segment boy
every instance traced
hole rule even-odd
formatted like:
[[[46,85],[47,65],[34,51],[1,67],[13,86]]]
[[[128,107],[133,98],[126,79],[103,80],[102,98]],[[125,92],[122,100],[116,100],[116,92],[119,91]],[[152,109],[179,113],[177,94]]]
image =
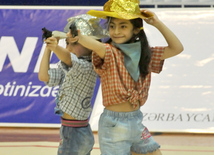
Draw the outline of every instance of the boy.
[[[45,40],[47,45],[40,65],[39,75],[39,80],[44,81],[47,85],[52,87],[58,85],[59,85],[59,90],[56,98],[56,102],[55,113],[61,116],[61,122],[60,135],[61,141],[58,150],[58,155],[72,154],[73,155],[89,155],[93,147],[94,143],[94,139],[92,131],[88,122],[88,118],[90,114],[91,110],[91,99],[93,95],[93,91],[95,86],[97,75],[93,69],[93,66],[91,60],[91,55],[92,51],[84,47],[76,40],[72,42],[66,37],[66,49],[58,46],[58,42],[56,38],[50,37]],[[68,24],[64,27],[64,32],[68,33],[71,28],[75,30],[79,29],[83,35],[91,36],[91,38],[101,39],[104,35],[103,34],[102,28],[99,24],[99,20],[98,18],[83,14],[79,16],[68,18]],[[51,51],[53,51],[61,61],[59,61],[56,68],[49,68],[50,59]],[[75,35],[76,31],[71,34]]]

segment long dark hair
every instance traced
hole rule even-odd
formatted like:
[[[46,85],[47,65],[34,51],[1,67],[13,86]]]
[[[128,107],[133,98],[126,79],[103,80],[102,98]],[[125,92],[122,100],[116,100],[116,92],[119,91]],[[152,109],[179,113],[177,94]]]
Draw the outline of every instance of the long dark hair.
[[[149,72],[149,64],[151,60],[151,49],[150,49],[148,41],[145,33],[143,29],[141,29],[139,33],[138,34],[133,36],[131,40],[133,41],[131,42],[134,42],[138,40],[138,38],[141,42],[141,56],[139,64],[140,71],[143,77],[145,78],[146,76]],[[129,21],[133,24],[134,29],[138,28],[142,28],[143,27],[143,20],[140,18],[135,18],[137,19],[133,19]]]
[[[132,43],[137,41],[141,41],[141,56],[139,64],[140,72],[144,79],[146,77],[149,72],[149,64],[151,60],[151,52],[147,38],[145,33],[143,29],[141,29],[139,33],[137,35],[133,35],[133,37],[127,42],[125,43]],[[132,22],[133,28],[133,29],[142,28],[143,26],[143,20],[140,18],[130,20],[131,24]],[[108,18],[107,19],[107,23],[105,24],[110,24],[109,23],[111,19],[110,17]],[[110,39],[106,42],[109,43],[113,40]],[[108,26],[110,25],[106,25]]]

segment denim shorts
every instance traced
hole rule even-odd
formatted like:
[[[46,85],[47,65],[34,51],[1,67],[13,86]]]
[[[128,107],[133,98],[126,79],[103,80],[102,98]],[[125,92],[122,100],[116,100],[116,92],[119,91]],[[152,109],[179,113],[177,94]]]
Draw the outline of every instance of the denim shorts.
[[[60,129],[60,135],[61,141],[58,150],[58,155],[90,155],[91,150],[93,149],[94,141],[94,137],[91,129],[89,125],[85,127],[80,127],[74,128],[76,127],[70,127],[64,126],[62,125]]]
[[[131,112],[115,112],[104,109],[104,112],[100,115],[98,134],[99,138],[99,142],[101,153],[103,155],[131,155],[131,152],[134,152],[138,154],[145,154],[148,152],[152,152],[160,148],[160,145],[154,141],[151,135],[148,130],[142,123],[143,115],[141,111],[139,110]]]

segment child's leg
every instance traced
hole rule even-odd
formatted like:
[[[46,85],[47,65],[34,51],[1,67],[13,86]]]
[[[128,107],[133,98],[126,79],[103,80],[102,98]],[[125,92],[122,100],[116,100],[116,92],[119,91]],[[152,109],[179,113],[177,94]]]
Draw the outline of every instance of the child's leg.
[[[153,139],[153,138],[146,127],[142,125],[142,118],[143,116],[141,111],[139,110],[131,112],[116,112],[110,111],[105,109],[100,118],[99,123],[99,128],[98,133],[101,153],[104,155],[116,155],[114,154],[121,155],[131,155],[131,152],[134,152],[140,154],[144,153],[145,154],[148,152],[154,152],[159,149],[160,146]]]
[[[118,114],[111,111],[105,110],[104,111],[101,116],[99,122],[99,127],[98,132],[101,155],[131,155],[130,149],[132,144],[129,132],[129,130],[127,127],[127,123],[124,121],[128,119],[125,117],[121,117],[114,114]]]
[[[135,121],[137,121],[137,125],[135,127],[137,131],[136,130],[136,135],[137,135],[131,148],[131,151],[133,155],[161,155],[160,149],[159,151],[160,145],[156,142],[155,142],[148,129],[142,124],[143,116],[141,111],[139,114],[138,120]]]
[[[143,154],[139,154],[132,152],[132,155],[162,155],[162,154],[159,149],[151,153]]]
[[[81,127],[77,128],[73,127],[61,126],[60,131],[60,135],[61,141],[58,150],[58,155],[90,155],[90,153],[93,148],[94,143],[94,139],[93,134],[91,130],[90,125],[86,126],[88,127]]]

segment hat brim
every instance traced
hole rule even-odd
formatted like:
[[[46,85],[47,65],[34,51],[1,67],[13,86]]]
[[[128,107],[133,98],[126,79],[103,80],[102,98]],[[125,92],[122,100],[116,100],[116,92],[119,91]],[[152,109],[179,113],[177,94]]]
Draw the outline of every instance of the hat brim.
[[[129,19],[134,19],[138,18],[145,19],[152,16],[153,15],[147,14],[143,15],[141,14],[133,15],[125,16],[127,15],[121,16],[119,15],[115,12],[103,11],[91,10],[86,13],[92,16],[94,16],[100,18],[106,19],[108,17],[112,17],[122,19],[126,19],[131,20]]]

